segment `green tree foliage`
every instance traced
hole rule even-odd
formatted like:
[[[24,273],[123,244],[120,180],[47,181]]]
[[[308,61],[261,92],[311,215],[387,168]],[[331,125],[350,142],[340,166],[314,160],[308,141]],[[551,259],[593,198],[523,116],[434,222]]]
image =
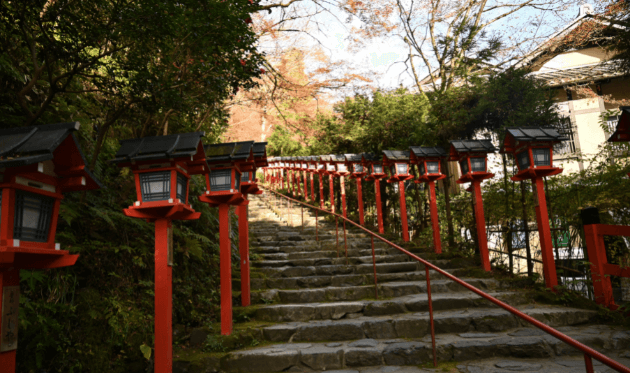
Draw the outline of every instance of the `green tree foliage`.
[[[122,210],[135,202],[135,187],[131,173],[106,162],[116,154],[119,139],[193,131],[206,131],[205,143],[213,143],[227,126],[226,100],[240,88],[254,87],[264,56],[256,50],[257,37],[249,27],[250,13],[259,9],[258,2],[250,0],[201,0],[163,1],[150,0],[92,1],[56,0],[11,1],[0,0],[0,109],[4,128],[58,122],[79,121],[82,125],[77,135],[90,166],[106,188],[101,190],[68,194],[62,202],[56,238],[63,248],[81,255],[75,266],[54,270],[21,272],[20,346],[17,358],[19,372],[145,372],[152,362],[146,359],[153,345],[154,230],[152,224],[124,216]],[[197,327],[218,320],[218,223],[216,211],[195,199],[206,189],[203,181],[195,177],[191,183],[190,202],[202,214],[200,220],[174,223],[175,262],[173,274],[173,312],[175,324]]]

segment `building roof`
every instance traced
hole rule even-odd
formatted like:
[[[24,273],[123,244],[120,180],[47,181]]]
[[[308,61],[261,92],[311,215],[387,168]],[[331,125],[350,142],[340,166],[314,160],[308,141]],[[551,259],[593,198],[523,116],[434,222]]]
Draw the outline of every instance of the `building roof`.
[[[87,164],[78,142],[73,132],[79,129],[80,122],[70,122],[53,124],[13,128],[0,130],[0,167],[5,168],[20,167],[51,160],[55,165],[55,173],[64,177],[85,177],[85,185],[61,188],[65,192],[104,188],[87,167],[80,168]],[[55,151],[63,147],[64,151]]]
[[[554,88],[561,87],[570,84],[587,83],[585,82],[598,81],[618,77],[626,75],[623,71],[619,69],[617,61],[604,61],[598,63],[562,69],[558,69],[553,71],[535,71],[528,75],[538,80],[545,81],[549,87]]]
[[[459,153],[469,153],[473,152],[480,153],[488,153],[495,152],[496,148],[492,144],[491,140],[451,140],[451,145],[454,150]]]
[[[408,151],[392,150],[382,150],[383,154],[388,160],[393,161],[409,161],[410,152]]]
[[[436,157],[440,158],[441,157],[447,157],[448,153],[441,147],[431,147],[411,146],[409,151],[417,157],[427,158],[430,157],[434,158]]]
[[[121,146],[112,162],[120,164],[132,161],[141,161],[182,158],[188,158],[199,154],[199,146],[201,139],[205,134],[204,132],[193,132],[195,133],[177,134],[162,136],[155,136],[124,140],[120,141]],[[200,155],[203,156],[203,150]]]

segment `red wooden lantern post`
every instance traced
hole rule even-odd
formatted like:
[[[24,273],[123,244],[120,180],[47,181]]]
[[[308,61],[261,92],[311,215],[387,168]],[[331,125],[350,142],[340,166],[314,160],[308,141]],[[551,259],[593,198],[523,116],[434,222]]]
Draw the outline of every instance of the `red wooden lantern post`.
[[[228,335],[232,334],[232,290],[229,206],[238,206],[247,202],[240,191],[241,173],[239,166],[252,162],[253,156],[251,142],[245,143],[228,143],[207,145],[204,147],[206,151],[208,164],[211,172],[206,174],[206,183],[207,189],[204,195],[199,196],[199,200],[219,209],[220,258],[221,296],[221,335]]]
[[[333,162],[333,155],[324,155],[320,157],[321,161],[325,163],[325,169],[324,174],[329,176],[330,201],[331,205],[331,212],[335,213],[334,183],[333,178],[336,173],[336,168]]]
[[[344,155],[331,155],[331,162],[335,167],[335,171],[334,175],[339,176],[340,180],[340,188],[342,208],[342,215],[347,219],[347,208],[345,188],[345,176],[350,175],[346,163],[346,159]]]
[[[409,174],[409,151],[385,150],[383,152],[383,165],[390,168],[391,178],[386,182],[391,183],[396,182],[398,183],[400,199],[400,208],[402,231],[402,235],[404,242],[409,242],[410,239],[408,230],[408,226],[405,191],[405,181],[413,179],[413,175]]]
[[[434,252],[438,254],[442,253],[440,234],[435,186],[435,181],[446,178],[446,175],[442,174],[441,169],[441,160],[446,158],[448,154],[442,147],[410,147],[410,161],[417,166],[418,173],[418,177],[415,183],[427,183],[429,190],[429,201],[433,235]]]
[[[381,200],[380,185],[380,180],[385,178],[388,176],[383,172],[383,167],[378,158],[374,154],[370,153],[362,153],[362,162],[365,168],[367,168],[370,173],[366,177],[366,181],[374,181],[375,185],[375,201],[377,212],[377,218],[379,233],[382,234],[384,233],[383,217],[382,212]]]
[[[357,190],[358,203],[359,217],[359,221],[361,225],[365,225],[364,216],[364,210],[362,192],[362,177],[366,175],[365,169],[362,163],[362,154],[345,154],[346,162],[346,166],[353,171],[348,178],[356,180]]]
[[[326,208],[325,207],[324,186],[323,183],[323,176],[326,172],[326,168],[325,163],[322,158],[324,157],[316,156],[316,171],[319,177],[320,207],[322,209]]]
[[[279,176],[280,188],[283,189],[285,188],[284,184],[285,180],[284,177],[284,173],[286,166],[284,157],[279,157],[279,167],[278,165]],[[288,190],[288,185],[287,188]]]
[[[172,267],[173,263],[172,220],[191,220],[199,218],[200,213],[194,211],[188,203],[188,188],[190,175],[199,174],[207,172],[207,166],[201,142],[202,132],[133,139],[120,141],[121,146],[113,160],[120,167],[130,167],[134,175],[136,185],[137,201],[123,212],[126,216],[143,219],[155,223],[155,373],[172,373]]]
[[[79,122],[72,122],[0,130],[0,212],[1,218],[0,235],[0,372],[14,373],[16,369],[16,355],[18,344],[19,286],[19,273],[21,269],[50,269],[74,265],[80,255],[70,255],[69,251],[61,249],[55,241],[58,213],[63,194],[68,192],[98,189],[101,185],[85,166],[85,160],[73,132],[79,129]]]
[[[317,163],[318,157],[314,156],[309,156],[307,161],[308,167],[308,171],[306,171],[310,174],[311,196],[311,200],[314,204],[315,200],[314,179],[314,175],[317,171]]]
[[[490,271],[491,269],[487,244],[487,239],[481,189],[481,182],[486,179],[491,178],[495,175],[487,172],[487,154],[496,151],[490,140],[456,140],[451,142],[449,161],[459,161],[462,175],[456,182],[460,184],[471,182],[472,192],[475,209],[476,224],[480,255],[482,266],[485,271]]]
[[[302,173],[303,179],[303,197],[307,202],[309,198],[308,193],[307,181],[308,165],[307,160],[308,162],[308,157],[304,156],[305,157],[299,157],[301,166],[300,168]]]
[[[618,109],[622,111],[614,133],[610,137],[607,141],[610,142],[625,142],[630,141],[630,106],[623,106]],[[628,173],[629,178],[630,177],[630,173]]]
[[[553,166],[553,145],[567,139],[552,128],[532,127],[522,127],[518,128],[506,128],[506,134],[501,152],[511,154],[515,157],[519,172],[510,179],[517,181],[530,179],[532,182],[536,204],[535,208],[537,221],[545,281],[547,287],[552,289],[558,285],[555,264],[544,185],[544,177],[560,174],[563,170]]]
[[[240,262],[241,284],[241,306],[251,306],[250,280],[249,242],[248,221],[248,206],[249,202],[246,197],[250,194],[262,195],[262,191],[258,187],[256,176],[256,169],[268,166],[266,154],[266,142],[258,142],[253,144],[252,150],[253,162],[249,160],[239,163],[239,169],[242,170],[241,179],[241,192],[245,201],[237,207],[237,211],[239,222],[239,246]]]

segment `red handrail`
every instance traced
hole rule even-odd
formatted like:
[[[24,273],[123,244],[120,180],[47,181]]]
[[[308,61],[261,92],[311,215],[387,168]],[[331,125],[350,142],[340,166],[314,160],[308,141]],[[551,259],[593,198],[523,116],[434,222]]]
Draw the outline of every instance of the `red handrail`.
[[[333,215],[337,218],[341,218],[363,231],[425,265],[427,283],[430,283],[428,268],[431,268],[447,278],[459,284],[469,290],[484,298],[551,335],[584,353],[585,361],[587,372],[593,372],[592,357],[609,367],[623,373],[630,373],[630,368],[627,367],[570,337],[503,302],[489,295],[423,259],[354,222],[337,214],[288,197],[271,189],[265,188],[269,191],[288,200],[328,214]],[[435,346],[434,328],[431,326],[433,350],[434,364],[437,365]],[[432,311],[432,301],[430,295],[430,289],[428,284],[428,299],[430,311]],[[376,272],[375,274],[375,285],[376,283]]]

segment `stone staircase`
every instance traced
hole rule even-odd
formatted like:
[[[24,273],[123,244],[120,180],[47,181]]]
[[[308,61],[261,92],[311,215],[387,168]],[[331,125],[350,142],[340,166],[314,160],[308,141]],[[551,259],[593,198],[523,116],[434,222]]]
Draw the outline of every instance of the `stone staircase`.
[[[375,241],[376,267],[379,299],[375,299],[374,272],[370,237],[356,229],[347,229],[347,259],[340,225],[338,246],[334,224],[319,215],[318,242],[315,238],[315,215],[306,209],[302,210],[298,207],[288,210],[271,197],[263,195],[252,198],[250,204],[250,243],[259,260],[252,260],[252,303],[256,308],[254,317],[259,324],[249,329],[262,344],[258,347],[235,351],[214,359],[201,370],[195,370],[195,363],[179,364],[181,372],[366,372],[433,372],[429,317],[424,266],[385,244]],[[584,372],[583,354],[541,331],[435,272],[430,271],[438,361],[446,372],[505,372],[516,371],[559,372]],[[596,311],[534,304],[523,293],[510,290],[494,279],[461,278],[470,284],[516,307],[525,313],[612,357],[626,365],[630,364],[630,332],[606,325],[596,325]],[[432,260],[435,265],[456,275],[474,264],[467,260]],[[596,365],[596,372],[608,371],[606,366]]]

